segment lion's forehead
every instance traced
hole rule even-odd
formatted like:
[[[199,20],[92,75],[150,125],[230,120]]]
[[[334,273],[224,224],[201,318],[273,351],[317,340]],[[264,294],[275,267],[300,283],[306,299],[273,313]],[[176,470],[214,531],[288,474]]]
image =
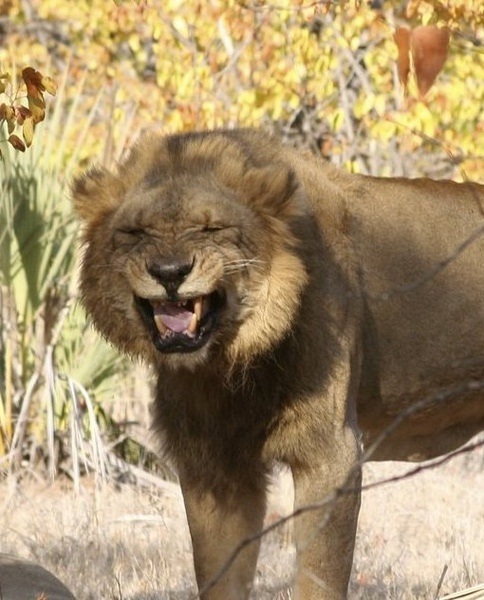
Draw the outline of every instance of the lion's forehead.
[[[199,186],[186,184],[178,186],[175,181],[170,185],[161,185],[155,188],[146,189],[142,186],[130,192],[120,205],[115,221],[120,226],[127,224],[131,226],[158,229],[162,232],[173,231],[180,233],[189,232],[197,227],[224,226],[237,226],[242,227],[246,224],[250,223],[254,225],[255,216],[250,207],[242,203],[232,191],[221,189],[214,185]]]

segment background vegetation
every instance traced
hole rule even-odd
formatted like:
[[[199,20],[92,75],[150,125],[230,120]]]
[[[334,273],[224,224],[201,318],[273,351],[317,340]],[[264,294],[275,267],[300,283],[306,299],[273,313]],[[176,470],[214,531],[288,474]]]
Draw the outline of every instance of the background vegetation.
[[[275,2],[175,0],[86,0],[74,3],[67,0],[4,0],[0,1],[0,62],[5,66],[28,63],[57,80],[68,69],[67,98],[79,102],[73,136],[84,127],[84,116],[95,106],[95,118],[79,156],[81,166],[100,154],[109,131],[118,152],[123,150],[126,132],[132,137],[141,127],[154,125],[166,132],[212,127],[261,124],[276,129],[296,143],[307,146],[352,170],[382,174],[426,174],[480,177],[482,172],[482,150],[484,86],[483,24],[484,8],[479,0],[343,1],[279,0]],[[397,75],[397,49],[393,36],[398,26],[414,27],[425,23],[448,27],[452,33],[448,60],[435,85],[422,101],[412,83],[405,98]],[[112,148],[106,150],[111,159]]]
[[[0,0],[0,128],[0,191],[0,301],[2,324],[0,340],[0,457],[8,470],[24,464],[44,464],[51,478],[61,464],[72,475],[80,474],[78,463],[102,473],[107,469],[101,438],[106,433],[118,439],[114,448],[130,459],[140,460],[140,449],[126,433],[127,412],[114,414],[104,408],[120,387],[124,362],[88,328],[76,300],[76,231],[68,201],[68,187],[73,174],[94,160],[110,165],[143,127],[154,127],[164,132],[231,126],[262,126],[276,131],[290,143],[304,147],[352,171],[380,175],[430,176],[481,179],[483,174],[484,94],[484,7],[478,0],[387,2],[311,2],[283,0],[273,3],[221,0],[208,3],[197,0],[135,1]],[[395,43],[395,31],[431,24],[450,32],[450,47],[443,68],[429,92],[422,97],[412,75],[404,87],[402,80],[402,46]],[[23,74],[26,87],[17,73],[29,65],[28,78]],[[430,48],[425,68],[435,58]],[[80,458],[78,448],[82,439],[86,445]],[[56,93],[55,102],[45,92]]]
[[[197,0],[139,1],[0,0],[0,126],[2,130],[0,174],[0,301],[2,324],[0,340],[0,451],[5,469],[17,469],[22,464],[44,464],[51,478],[60,465],[72,475],[79,475],[79,462],[104,474],[107,468],[101,440],[105,433],[118,439],[114,447],[126,458],[139,460],[141,450],[126,437],[127,413],[114,415],[102,408],[120,387],[124,363],[88,329],[76,299],[76,231],[68,201],[68,187],[73,174],[94,159],[110,165],[142,127],[154,127],[166,132],[204,128],[260,125],[278,132],[290,143],[307,148],[352,171],[380,175],[422,175],[480,179],[483,173],[484,95],[484,7],[478,0],[387,2],[311,2],[282,0],[276,3],[223,0],[208,3]],[[448,55],[434,85],[423,98],[412,77],[403,85],[402,64],[407,58],[394,32],[431,24],[451,33]],[[425,69],[435,60],[435,48],[426,48]],[[50,101],[46,92],[57,93],[55,101]]]

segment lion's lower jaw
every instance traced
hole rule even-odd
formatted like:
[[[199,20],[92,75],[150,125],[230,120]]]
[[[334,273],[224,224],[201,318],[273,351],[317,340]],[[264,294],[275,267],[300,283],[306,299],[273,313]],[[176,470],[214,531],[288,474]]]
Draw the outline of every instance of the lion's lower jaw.
[[[158,351],[153,344],[149,354],[144,353],[142,359],[163,370],[178,371],[195,373],[200,369],[213,371],[215,377],[226,380],[234,370],[238,372],[247,368],[256,360],[273,348],[285,337],[285,331],[279,330],[277,332],[242,326],[237,335],[233,336],[226,332],[222,335],[220,331],[202,347],[192,352],[179,352],[163,353]]]
[[[192,352],[187,352],[161,353],[155,349],[150,358],[145,358],[156,367],[173,371],[185,371],[194,372],[201,368],[204,368],[214,360],[213,353],[210,349],[211,343],[209,342],[202,347]]]
[[[161,370],[167,370],[181,372],[185,371],[193,374],[202,369],[206,374],[213,371],[215,378],[226,379],[234,369],[238,370],[246,368],[266,350],[265,344],[253,345],[238,337],[223,346],[223,341],[215,342],[209,341],[202,347],[192,352],[159,353],[153,345],[153,351],[140,357]]]

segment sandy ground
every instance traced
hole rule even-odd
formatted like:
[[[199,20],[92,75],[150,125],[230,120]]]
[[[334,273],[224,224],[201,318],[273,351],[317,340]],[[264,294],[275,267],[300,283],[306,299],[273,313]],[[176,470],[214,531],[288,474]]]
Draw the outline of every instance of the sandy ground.
[[[46,486],[42,482],[17,485],[11,480],[0,483],[0,552],[8,552],[33,560],[53,572],[71,589],[79,600],[187,600],[195,591],[189,536],[178,485],[169,482],[152,489],[111,485],[97,491],[90,478],[85,478],[80,492],[76,495],[68,481]],[[360,518],[354,569],[350,589],[350,600],[406,600],[433,599],[443,570],[447,566],[441,594],[484,582],[484,447],[472,453],[460,456],[437,469],[430,469],[406,480],[377,487],[364,493]],[[290,585],[295,555],[289,528],[269,534],[263,541],[254,599],[291,599]],[[268,517],[269,523],[289,510],[292,492],[289,478],[282,474],[274,487]],[[384,463],[365,466],[365,484],[407,472],[413,466],[401,463]]]

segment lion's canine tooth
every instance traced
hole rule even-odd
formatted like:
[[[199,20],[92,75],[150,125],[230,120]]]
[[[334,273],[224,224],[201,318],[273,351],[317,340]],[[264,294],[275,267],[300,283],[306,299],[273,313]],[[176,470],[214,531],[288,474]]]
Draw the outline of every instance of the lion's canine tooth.
[[[193,300],[194,310],[197,320],[201,320],[202,316],[202,308],[203,298],[200,296]]]
[[[195,333],[197,328],[198,321],[196,313],[193,313],[188,327],[187,330],[190,333]]]

